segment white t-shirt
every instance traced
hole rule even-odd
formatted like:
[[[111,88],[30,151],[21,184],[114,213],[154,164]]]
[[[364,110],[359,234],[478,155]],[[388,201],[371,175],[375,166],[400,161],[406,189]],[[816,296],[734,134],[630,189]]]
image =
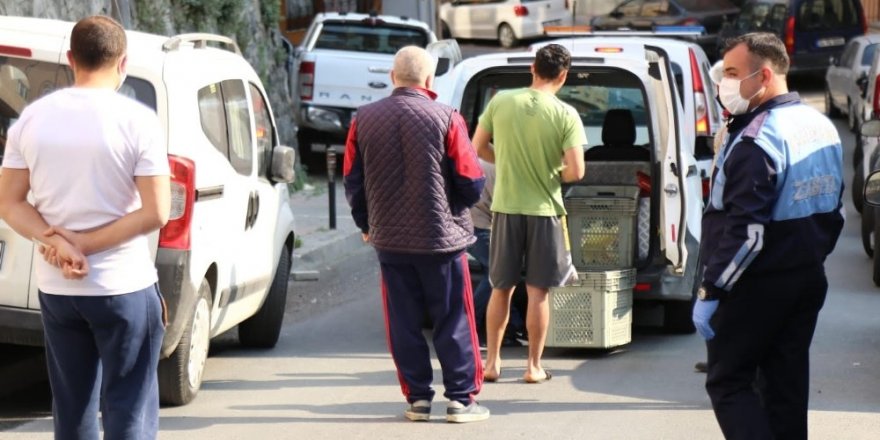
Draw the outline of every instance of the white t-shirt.
[[[28,105],[9,130],[3,167],[29,170],[31,191],[36,209],[49,224],[77,231],[87,230],[105,225],[141,207],[141,201],[133,177],[169,175],[169,167],[162,129],[154,111],[136,101],[108,89],[67,88],[52,93]],[[81,280],[66,280],[59,269],[38,258],[36,269],[38,288],[45,293],[62,295],[97,296],[117,295],[144,289],[158,280],[146,236],[141,235],[115,248],[88,256],[89,275]]]

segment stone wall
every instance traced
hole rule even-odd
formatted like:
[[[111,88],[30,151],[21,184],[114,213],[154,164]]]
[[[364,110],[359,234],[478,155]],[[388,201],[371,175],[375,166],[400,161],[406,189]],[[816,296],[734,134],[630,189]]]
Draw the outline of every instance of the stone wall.
[[[130,29],[165,35],[189,32],[210,32],[229,36],[235,39],[241,47],[244,55],[260,76],[269,95],[282,143],[296,147],[295,133],[290,96],[290,77],[287,69],[292,68],[278,28],[280,9],[280,0],[1,0],[0,5],[0,15],[40,17],[75,21],[86,16],[97,14],[112,15]]]

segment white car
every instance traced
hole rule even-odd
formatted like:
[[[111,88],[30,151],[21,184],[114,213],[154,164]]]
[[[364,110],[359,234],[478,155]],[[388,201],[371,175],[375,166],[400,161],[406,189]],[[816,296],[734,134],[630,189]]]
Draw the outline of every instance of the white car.
[[[866,76],[875,53],[880,46],[880,34],[867,34],[850,39],[839,58],[834,58],[826,72],[826,90],[825,97],[827,114],[831,117],[836,117],[842,114],[847,115],[849,128],[856,133],[859,126],[864,120],[864,101],[862,97],[862,90],[858,84],[859,78]]]
[[[723,125],[722,109],[717,99],[717,88],[710,79],[709,72],[711,65],[704,51],[697,43],[668,37],[661,37],[662,32],[653,37],[644,36],[644,33],[626,37],[627,32],[606,32],[601,36],[591,36],[564,38],[538,43],[531,46],[531,50],[535,51],[544,45],[553,43],[560,44],[569,49],[574,57],[586,57],[609,51],[625,51],[629,44],[636,41],[640,44],[639,51],[643,51],[642,45],[654,46],[663,49],[668,56],[676,83],[677,94],[683,108],[683,116],[680,121],[692,121],[685,129],[692,134],[690,138],[694,139],[696,143],[694,149],[698,162],[703,183],[703,196],[708,198],[709,182],[711,175],[711,160],[714,156],[710,139]],[[622,36],[604,36],[608,34],[619,34]],[[599,138],[594,135],[593,139]]]
[[[509,48],[517,45],[520,40],[536,38],[544,35],[544,27],[571,23],[572,18],[569,9],[569,0],[454,0],[440,6],[439,13],[443,38],[497,40],[502,47]]]
[[[275,122],[262,82],[231,39],[211,34],[187,34],[171,37],[128,31],[128,77],[120,91],[156,110],[163,125],[172,177],[172,205],[169,223],[150,238],[159,277],[159,287],[167,303],[169,323],[163,343],[159,371],[161,401],[170,404],[185,404],[192,400],[199,389],[211,338],[239,325],[239,339],[245,346],[272,347],[278,340],[283,319],[294,239],[294,222],[287,185],[293,178],[293,148],[280,145]],[[58,88],[70,86],[74,79],[66,57],[73,22],[4,16],[0,18],[0,157],[4,151],[6,131],[27,104]],[[43,345],[42,330],[33,263],[39,256],[30,240],[25,240],[0,221],[0,343]]]
[[[607,47],[620,49],[593,53],[590,57],[573,56],[567,82],[556,96],[575,107],[583,122],[590,145],[585,155],[604,150],[601,156],[587,157],[585,178],[573,186],[598,187],[613,186],[623,194],[638,194],[638,226],[631,230],[621,226],[620,249],[627,252],[628,244],[635,248],[630,266],[637,268],[634,299],[649,305],[663,305],[663,326],[672,331],[692,332],[691,303],[698,284],[698,259],[703,199],[698,164],[694,152],[693,124],[682,122],[682,109],[669,56],[663,49],[636,39],[628,39]],[[435,84],[438,100],[458,109],[472,131],[477,126],[478,118],[492,96],[499,91],[528,86],[531,81],[530,65],[534,62],[534,52],[513,52],[483,55],[463,60],[447,73],[440,69]]]

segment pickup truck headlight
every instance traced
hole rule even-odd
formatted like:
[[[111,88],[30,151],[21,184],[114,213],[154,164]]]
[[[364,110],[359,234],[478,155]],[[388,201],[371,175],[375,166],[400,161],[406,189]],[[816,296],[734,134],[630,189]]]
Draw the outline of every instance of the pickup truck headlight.
[[[318,129],[339,131],[343,130],[342,122],[338,113],[334,111],[313,107],[308,107],[305,111],[306,120],[310,122],[312,126]]]

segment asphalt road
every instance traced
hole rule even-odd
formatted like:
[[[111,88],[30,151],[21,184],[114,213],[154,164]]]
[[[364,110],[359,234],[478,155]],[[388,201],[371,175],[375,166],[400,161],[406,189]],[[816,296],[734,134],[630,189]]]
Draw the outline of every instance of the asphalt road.
[[[479,398],[494,414],[488,422],[459,426],[442,424],[443,400],[439,395],[433,412],[438,421],[415,425],[401,417],[404,406],[391,358],[386,351],[375,259],[368,249],[345,260],[314,282],[292,282],[285,326],[278,347],[268,351],[239,349],[232,333],[214,340],[202,390],[192,405],[161,410],[162,439],[394,439],[496,438],[721,439],[703,387],[704,376],[692,371],[693,362],[704,358],[704,345],[697,335],[672,336],[646,330],[636,331],[632,343],[614,352],[549,348],[545,355],[546,366],[554,371],[554,380],[540,385],[527,385],[519,381],[525,365],[526,348],[506,348],[502,381],[485,386]],[[827,264],[830,288],[813,344],[810,413],[811,439],[877,439],[880,432],[880,294],[871,281],[871,263],[860,246],[859,218],[845,194],[848,220],[842,237]],[[0,439],[51,439],[50,401],[44,381],[0,398]],[[821,81],[796,79],[792,84],[810,103],[822,108]],[[850,173],[852,139],[842,121],[835,121],[846,145],[845,170]],[[17,371],[24,385],[45,374],[36,367]],[[26,359],[39,351],[11,353],[0,346],[5,361]],[[439,365],[435,361],[436,381],[440,381]]]

